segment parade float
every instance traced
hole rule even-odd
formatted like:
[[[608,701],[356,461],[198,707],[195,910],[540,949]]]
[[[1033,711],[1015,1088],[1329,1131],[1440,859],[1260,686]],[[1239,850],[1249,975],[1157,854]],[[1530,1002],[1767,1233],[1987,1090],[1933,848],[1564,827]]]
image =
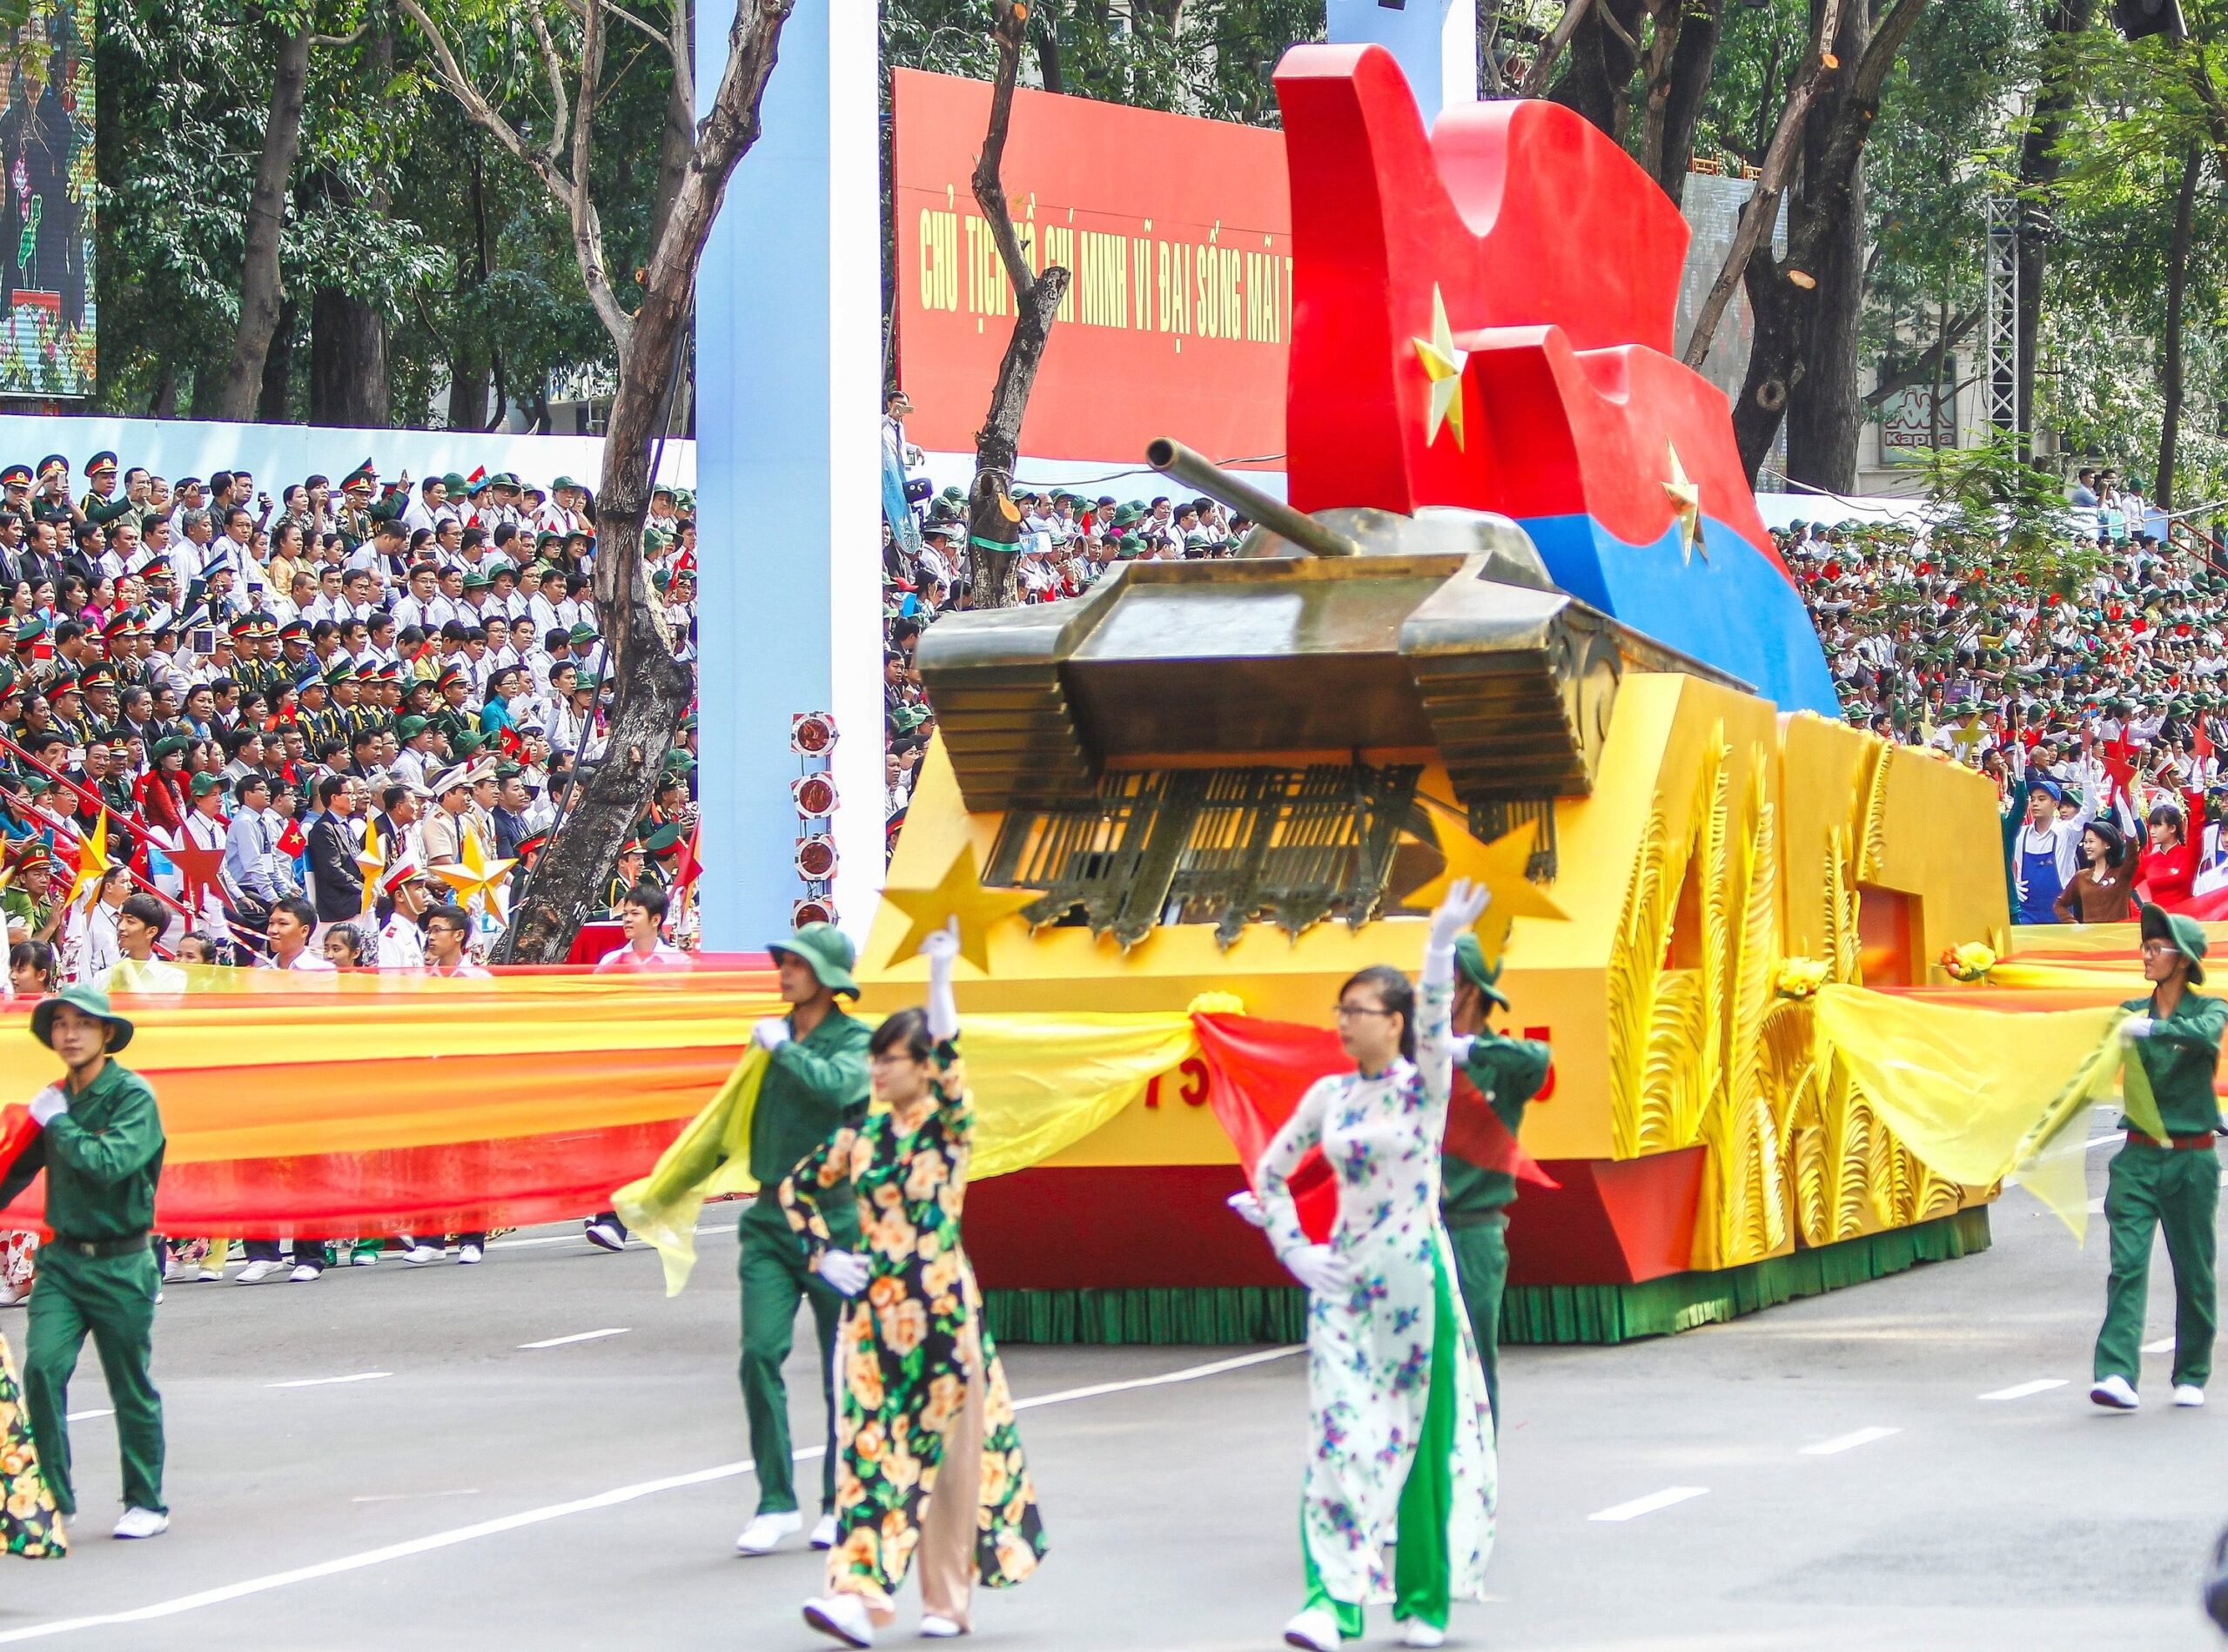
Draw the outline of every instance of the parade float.
[[[1167,1036],[1157,1069],[1103,1101],[1084,1133],[970,1188],[967,1232],[999,1335],[1012,1340],[1235,1340],[1299,1335],[1304,1299],[1224,1199],[1244,1185],[1246,1105],[1305,1079],[1340,981],[1368,963],[1417,964],[1428,905],[1451,876],[1485,877],[1496,893],[1480,937],[1504,963],[1509,1030],[1553,1042],[1555,1068],[1521,1130],[1535,1173],[1511,1212],[1507,1340],[1608,1341],[1674,1330],[1986,1246],[1988,1186],[1946,1181],[1909,1152],[1841,1059],[1819,1054],[1813,995],[1833,983],[1923,988],[1959,946],[2006,946],[1996,791],[1982,776],[1844,725],[1815,635],[1748,491],[1723,395],[1671,353],[1686,228],[1674,205],[1616,144],[1567,109],[1536,100],[1450,108],[1428,132],[1392,57],[1374,46],[1295,48],[1277,73],[1294,212],[1286,507],[1164,440],[1150,459],[1193,488],[1224,494],[1258,525],[1232,560],[1123,562],[1078,601],[943,618],[917,655],[937,724],[859,970],[869,1011],[917,997],[921,926],[961,909],[975,936],[960,1004],[1029,1052],[1003,1064],[1023,1085],[1057,1091],[1066,1058],[1126,1023]]]

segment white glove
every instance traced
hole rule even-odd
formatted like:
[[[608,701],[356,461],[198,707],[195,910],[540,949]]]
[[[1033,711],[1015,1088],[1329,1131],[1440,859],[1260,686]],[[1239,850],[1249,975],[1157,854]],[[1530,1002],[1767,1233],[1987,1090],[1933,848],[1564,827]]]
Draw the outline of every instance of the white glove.
[[[69,1099],[65,1091],[58,1085],[50,1085],[39,1092],[29,1104],[29,1110],[35,1123],[43,1129],[56,1117],[69,1111]]]
[[[1458,1067],[1466,1065],[1477,1038],[1471,1035],[1455,1035],[1451,1041],[1453,1064]]]
[[[1431,916],[1428,945],[1432,951],[1451,950],[1461,935],[1473,929],[1492,900],[1490,890],[1481,883],[1473,883],[1468,879],[1456,879],[1450,886],[1447,894]]]
[[[791,1037],[786,1019],[782,1017],[769,1017],[762,1019],[755,1024],[753,1035],[754,1040],[759,1046],[769,1051],[789,1041]]]
[[[2150,1038],[2155,1024],[2152,1017],[2132,1014],[2119,1024],[2119,1034],[2123,1040],[2131,1042]]]
[[[1299,1246],[1281,1259],[1285,1266],[1311,1293],[1336,1293],[1351,1289],[1352,1275],[1348,1264],[1327,1246],[1319,1244]]]
[[[945,926],[930,933],[919,950],[929,961],[930,982],[926,1014],[930,1037],[941,1044],[956,1036],[960,1027],[952,984],[953,964],[959,952],[958,919],[955,915]]]
[[[1246,1222],[1258,1228],[1265,1228],[1269,1218],[1256,1195],[1251,1190],[1242,1190],[1228,1197],[1226,1203],[1230,1209]]]
[[[865,1286],[870,1271],[865,1259],[856,1253],[831,1248],[822,1254],[817,1270],[822,1281],[845,1297],[856,1296]]]

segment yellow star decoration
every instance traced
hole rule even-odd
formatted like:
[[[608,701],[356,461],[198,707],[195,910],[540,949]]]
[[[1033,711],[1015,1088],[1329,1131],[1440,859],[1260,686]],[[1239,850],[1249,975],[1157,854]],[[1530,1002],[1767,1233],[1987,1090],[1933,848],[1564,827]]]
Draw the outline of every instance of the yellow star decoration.
[[[1434,442],[1443,424],[1451,429],[1459,449],[1465,446],[1461,378],[1467,354],[1455,348],[1440,288],[1434,283],[1432,337],[1411,339],[1429,381],[1430,399],[1426,433],[1427,446]]]
[[[1547,892],[1524,875],[1540,828],[1533,823],[1484,844],[1469,832],[1466,820],[1451,809],[1426,798],[1434,817],[1446,863],[1440,874],[1404,897],[1406,905],[1425,910],[1439,905],[1454,880],[1464,877],[1485,884],[1493,897],[1480,919],[1477,933],[1488,962],[1498,957],[1505,949],[1513,918],[1523,916],[1560,921],[1567,916]]]
[[[882,899],[909,919],[909,927],[889,956],[893,964],[913,957],[926,937],[956,916],[959,923],[960,955],[983,974],[989,974],[987,930],[1040,899],[1038,891],[986,888],[980,883],[977,857],[971,842],[963,847],[934,887],[927,889],[884,889]]]
[[[1699,487],[1687,476],[1674,445],[1667,442],[1669,478],[1661,485],[1673,507],[1680,534],[1683,565],[1690,564],[1694,554],[1700,552],[1707,562],[1707,547],[1703,542]]]
[[[504,917],[501,896],[501,885],[516,863],[511,859],[487,860],[476,836],[467,832],[463,837],[460,863],[435,867],[432,871],[453,890],[460,905],[468,905],[474,895],[485,895],[488,912],[499,921]]]
[[[108,815],[103,808],[93,829],[84,836],[79,846],[77,870],[64,904],[71,907],[89,889],[97,890],[109,867],[106,848]]]
[[[370,916],[375,910],[379,880],[386,868],[386,859],[375,821],[368,824],[364,845],[354,858],[360,876],[362,893],[361,916]]]

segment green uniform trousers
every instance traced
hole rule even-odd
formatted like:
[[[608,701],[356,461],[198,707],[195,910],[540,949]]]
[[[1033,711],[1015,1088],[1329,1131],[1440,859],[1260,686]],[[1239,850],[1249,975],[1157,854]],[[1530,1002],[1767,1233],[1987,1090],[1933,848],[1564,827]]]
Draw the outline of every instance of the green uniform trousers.
[[[1395,1620],[1404,1622],[1414,1618],[1443,1631],[1450,1619],[1452,1576],[1447,1537],[1453,1489],[1452,1463],[1456,1432],[1458,1335],[1448,1284],[1434,1257],[1434,1337],[1426,1410],[1419,1438],[1396,1508],[1393,1577]],[[1327,1594],[1307,1543],[1303,1514],[1302,1542],[1306,1593],[1302,1609],[1328,1608],[1335,1615],[1342,1639],[1359,1639],[1366,1630],[1363,1605],[1339,1601]]]
[[[2209,1375],[2215,1331],[2215,1223],[2221,1176],[2218,1156],[2212,1151],[2170,1151],[2130,1142],[2111,1160],[2104,1209],[2110,1230],[2111,1267],[2105,1317],[2096,1346],[2093,1373],[2097,1380],[2116,1374],[2137,1385],[2154,1226],[2163,1232],[2175,1285],[2177,1304],[2172,1382],[2203,1387]]]
[[[164,1449],[160,1399],[151,1377],[151,1328],[160,1279],[153,1252],[145,1246],[119,1257],[90,1258],[50,1245],[38,1252],[38,1278],[29,1305],[23,1386],[42,1472],[62,1514],[76,1514],[66,1422],[68,1387],[87,1335],[93,1339],[113,1405],[123,1467],[123,1497],[128,1506],[166,1513],[161,1488]]]
[[[831,1367],[836,1326],[842,1299],[806,1268],[804,1247],[769,1196],[763,1196],[739,1220],[742,1331],[741,1381],[755,1471],[761,1487],[758,1514],[792,1512],[798,1508],[782,1367],[791,1350],[800,1297],[810,1302],[819,1352],[818,1400],[827,1417],[822,1496],[822,1512],[834,1511],[836,1453]]]
[[[1505,1214],[1497,1212],[1487,1219],[1455,1226],[1456,1219],[1448,1219],[1448,1228],[1461,1298],[1471,1322],[1482,1367],[1496,1435],[1500,1418],[1497,1365],[1498,1328],[1508,1266]]]

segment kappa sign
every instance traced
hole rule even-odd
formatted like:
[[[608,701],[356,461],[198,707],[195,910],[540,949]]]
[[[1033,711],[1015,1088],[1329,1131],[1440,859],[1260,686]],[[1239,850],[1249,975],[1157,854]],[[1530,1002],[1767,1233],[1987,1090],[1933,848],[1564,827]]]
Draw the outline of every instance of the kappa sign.
[[[1073,275],[1029,405],[1020,447],[1031,458],[1136,462],[1151,438],[1169,433],[1218,459],[1281,455],[1291,308],[1290,210],[1283,140],[1278,132],[1027,91],[1017,91],[1003,177],[1021,240],[1035,267],[1058,263]],[[1011,329],[1012,292],[970,185],[987,123],[990,87],[981,82],[902,70],[895,74],[895,193],[900,378],[916,407],[906,426],[911,441],[935,451],[970,451]]]

